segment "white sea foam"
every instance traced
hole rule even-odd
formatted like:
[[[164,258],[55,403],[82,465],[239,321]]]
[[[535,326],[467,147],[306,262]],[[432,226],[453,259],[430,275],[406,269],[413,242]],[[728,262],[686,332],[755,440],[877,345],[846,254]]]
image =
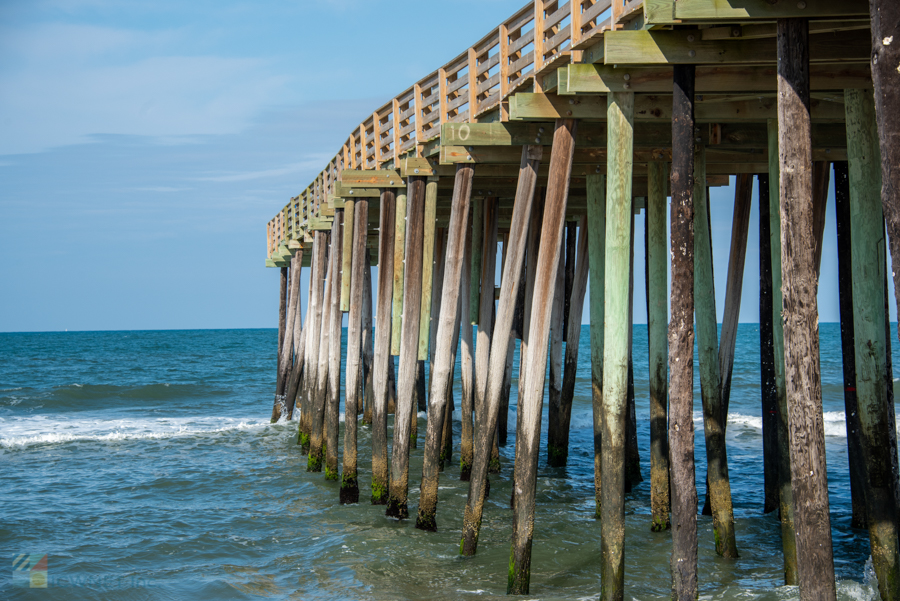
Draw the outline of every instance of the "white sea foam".
[[[212,434],[236,430],[250,430],[261,429],[271,426],[268,420],[248,418],[218,417],[108,419],[74,418],[38,415],[25,417],[0,418],[0,449],[21,449],[36,445],[65,443],[79,441],[112,442],[145,439],[163,439]]]
[[[824,430],[825,436],[836,437],[846,437],[846,420],[844,411],[827,411],[823,413]],[[747,415],[738,413],[730,413],[728,417],[728,425],[749,430],[762,431],[762,418],[758,416]],[[573,412],[571,419],[571,429],[593,428],[593,423],[592,413],[585,411]],[[693,420],[697,428],[702,428],[703,422],[703,416],[701,411],[694,411]],[[900,416],[897,420],[898,437],[900,435]],[[639,421],[642,416],[638,416]],[[546,420],[544,426],[546,427]]]

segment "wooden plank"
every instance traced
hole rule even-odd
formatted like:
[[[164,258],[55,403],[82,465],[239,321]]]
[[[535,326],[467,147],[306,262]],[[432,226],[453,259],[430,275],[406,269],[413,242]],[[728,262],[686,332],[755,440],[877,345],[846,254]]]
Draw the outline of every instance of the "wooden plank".
[[[667,94],[672,92],[672,66],[649,67],[635,66],[618,66],[598,64],[573,64],[566,67],[567,73],[566,94],[602,94],[630,90],[634,92]],[[704,94],[719,92],[774,92],[776,87],[776,67],[751,65],[708,65],[697,67],[696,92]],[[832,64],[828,65],[810,65],[810,91],[841,90],[852,88],[872,88],[871,70],[867,64]]]
[[[889,435],[897,429],[893,421],[893,408],[885,384],[885,372],[887,359],[884,320],[884,276],[885,260],[884,227],[881,206],[881,173],[874,100],[870,93],[848,90],[847,101],[851,242],[856,386],[862,448],[867,475],[866,483],[867,515],[873,562],[882,599],[891,599],[900,597],[900,550],[898,546],[898,522],[900,510],[897,506],[896,438]]]
[[[389,170],[346,170],[341,171],[340,180],[343,189],[352,188],[402,188],[406,186],[406,183],[397,171]]]
[[[518,94],[515,111],[511,111],[511,120],[545,120],[563,117],[598,120],[603,118],[603,96],[561,96],[549,94]],[[718,123],[763,121],[776,117],[776,101],[774,97],[729,100],[710,99],[696,104],[696,121]],[[671,95],[641,95],[636,98],[635,109],[635,119],[639,121],[659,121],[667,123],[671,121]],[[812,102],[813,118],[818,122],[842,122],[842,104],[828,99],[817,99]],[[448,162],[447,153],[442,149],[441,162]],[[478,152],[469,152],[477,162]]]
[[[465,261],[465,247],[473,171],[471,166],[459,165],[457,169],[452,207],[451,223],[447,234],[448,238],[442,288],[440,319],[436,329],[435,369],[433,373],[424,453],[423,472],[416,528],[433,531],[437,528],[436,519],[440,446],[443,421],[450,418],[445,414],[451,383],[452,360],[459,334],[461,308],[467,299],[461,294],[463,271],[468,268]],[[470,327],[462,320],[464,327]]]
[[[810,18],[856,17],[868,15],[868,4],[863,0],[819,0],[815,2],[778,2],[774,3],[762,0],[644,0],[644,20],[649,25],[677,24],[686,21],[723,21],[730,22],[746,20],[770,20],[793,17]]]
[[[786,395],[790,428],[790,475],[793,498],[799,585],[802,599],[833,600],[836,594],[827,480],[819,351],[816,267],[814,263],[815,242],[813,238],[812,160],[808,79],[809,47],[808,22],[804,19],[779,19],[778,24],[778,81],[779,91],[778,124],[781,214],[783,323]],[[877,321],[883,333],[883,318]],[[883,382],[884,370],[876,376]],[[876,285],[883,287],[883,278]]]
[[[777,62],[775,41],[766,39],[744,40],[703,40],[697,30],[664,31],[660,30],[639,30],[607,32],[604,37],[604,61],[606,65],[700,64],[756,64]],[[859,30],[814,36],[810,41],[810,61],[818,63],[846,63],[851,62],[866,63],[869,58],[871,43],[868,32]]]

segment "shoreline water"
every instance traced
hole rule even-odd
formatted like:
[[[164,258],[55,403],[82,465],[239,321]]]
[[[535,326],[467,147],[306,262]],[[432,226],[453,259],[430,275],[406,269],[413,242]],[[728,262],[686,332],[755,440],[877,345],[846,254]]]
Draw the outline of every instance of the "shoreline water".
[[[501,449],[502,474],[493,477],[478,556],[464,561],[456,557],[467,485],[459,481],[457,410],[453,464],[441,475],[437,534],[424,533],[383,516],[383,507],[338,505],[337,485],[305,471],[305,459],[295,444],[296,423],[267,424],[274,386],[275,330],[208,330],[194,331],[3,334],[0,355],[0,455],[3,459],[1,539],[10,553],[49,553],[50,582],[79,582],[79,598],[122,598],[98,578],[142,578],[153,586],[134,598],[165,597],[207,599],[236,598],[446,598],[504,596],[511,526],[508,506],[513,445]],[[730,563],[715,556],[709,518],[699,517],[701,598],[795,599],[797,590],[780,586],[780,541],[776,518],[762,515],[759,401],[758,336],[755,324],[741,324],[727,437],[740,559]],[[599,524],[593,517],[593,457],[591,444],[589,356],[580,356],[568,467],[550,469],[546,464],[546,402],[542,437],[531,598],[591,598],[599,592]],[[875,599],[873,584],[867,570],[868,534],[850,527],[845,435],[843,431],[839,333],[834,324],[822,324],[822,368],[832,521],[840,599]],[[670,535],[649,532],[649,468],[646,387],[646,326],[634,327],[635,382],[644,482],[626,497],[626,595],[640,599],[668,598]],[[698,386],[695,407],[697,482],[702,495],[705,466]],[[360,429],[360,485],[365,493],[369,482],[369,429]],[[411,458],[410,506],[417,504],[422,445]],[[0,582],[4,597],[30,598],[29,590],[16,588],[4,577]],[[50,598],[67,598],[73,587],[42,590]],[[509,432],[514,435],[516,390],[514,377]]]

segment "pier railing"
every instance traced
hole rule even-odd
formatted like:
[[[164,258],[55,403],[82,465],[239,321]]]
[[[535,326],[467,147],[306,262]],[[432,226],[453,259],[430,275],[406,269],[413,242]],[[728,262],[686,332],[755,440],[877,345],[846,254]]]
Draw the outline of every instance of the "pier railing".
[[[509,121],[508,97],[518,92],[543,90],[542,76],[567,63],[580,61],[582,51],[602,42],[602,33],[641,17],[643,0],[537,0],[530,2],[445,65],[430,73],[367,116],[350,134],[344,144],[313,181],[267,223],[267,259],[282,260],[279,249],[295,249],[301,246],[311,218],[328,215],[328,208],[323,206],[334,193],[341,171],[345,169],[367,170],[396,168],[401,158],[430,156],[437,153],[442,124],[449,123]]]

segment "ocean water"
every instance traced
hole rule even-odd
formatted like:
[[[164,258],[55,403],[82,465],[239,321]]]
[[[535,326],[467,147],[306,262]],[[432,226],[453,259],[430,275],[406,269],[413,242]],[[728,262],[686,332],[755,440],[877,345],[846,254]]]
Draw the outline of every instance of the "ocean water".
[[[269,424],[275,377],[276,330],[221,330],[0,334],[0,545],[12,560],[22,554],[48,555],[48,589],[34,590],[13,585],[12,569],[0,569],[0,599],[461,599],[505,596],[511,525],[510,499],[516,391],[514,373],[509,420],[511,443],[502,449],[502,474],[493,477],[477,557],[460,559],[458,549],[467,484],[458,480],[459,413],[455,416],[455,461],[441,476],[437,534],[415,530],[413,522],[385,519],[382,506],[338,504],[338,484],[306,471],[306,459],[295,444],[297,423]],[[740,559],[731,561],[716,557],[710,517],[699,517],[701,599],[796,599],[797,588],[783,586],[779,525],[773,514],[763,516],[758,326],[744,323],[739,328],[727,439]],[[531,599],[593,599],[599,597],[600,524],[594,517],[588,326],[583,326],[567,468],[546,466],[546,403],[543,423],[531,585]],[[839,599],[877,599],[866,531],[851,529],[838,325],[821,324],[820,335],[830,502]],[[626,599],[668,599],[670,534],[650,532],[646,325],[634,330],[635,385],[643,483],[627,496]],[[420,444],[411,457],[410,512],[415,515],[421,469],[425,415],[420,413]],[[705,462],[698,380],[695,385],[697,480],[702,499]],[[361,498],[366,499],[370,480],[370,431],[362,427],[359,438]]]

